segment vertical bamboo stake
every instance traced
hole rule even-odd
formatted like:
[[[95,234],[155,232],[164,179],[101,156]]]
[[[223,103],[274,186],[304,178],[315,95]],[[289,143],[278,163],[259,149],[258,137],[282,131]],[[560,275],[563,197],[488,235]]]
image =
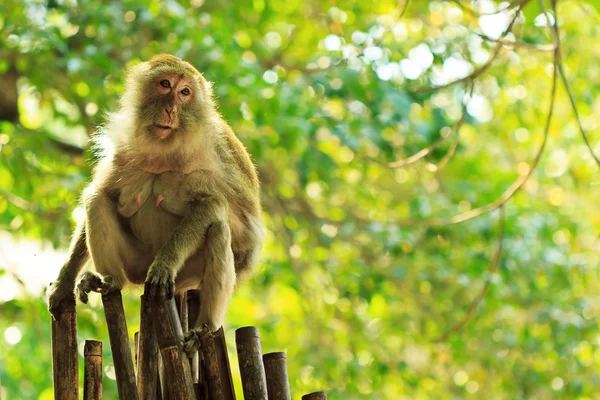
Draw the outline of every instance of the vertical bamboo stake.
[[[188,331],[189,327],[188,320],[188,313],[187,292],[182,294],[176,295],[175,299],[177,308],[177,310],[180,321],[181,326],[184,333]]]
[[[141,295],[140,323],[140,330],[138,342],[137,373],[137,385],[139,398],[145,400],[155,400],[157,395],[158,375],[158,346],[153,321],[154,316],[150,301],[148,301],[146,295]]]
[[[177,315],[177,311],[174,299],[157,298],[153,303],[154,315],[154,325],[165,371],[166,378],[171,400],[176,400],[180,399],[185,400],[193,399],[195,395],[193,384],[191,377],[190,365],[181,348],[183,341],[183,333],[179,319]]]
[[[191,290],[186,293],[187,300],[188,322],[188,329],[194,329],[199,315],[200,301],[200,290]],[[195,352],[189,360],[191,369],[192,379],[196,393],[197,398],[201,398],[201,393],[204,393],[206,388],[206,383],[201,375],[202,373],[200,365],[199,353]]]
[[[57,400],[78,400],[78,383],[79,379],[78,368],[77,330],[75,300],[73,297],[72,301],[65,301],[63,310],[60,315],[58,320],[52,319],[52,347],[54,396]]]
[[[117,386],[120,399],[137,400],[138,396],[132,356],[129,344],[129,339],[122,301],[121,291],[116,290],[102,295],[102,299],[109,333],[110,342],[115,370],[116,374]]]
[[[263,359],[267,384],[268,398],[270,400],[291,400],[290,390],[286,362],[286,356],[285,352],[274,352],[263,355]]]
[[[139,351],[139,331],[138,331],[134,333],[134,365],[136,372],[137,370],[138,361]]]
[[[217,332],[205,334],[201,338],[201,346],[203,354],[203,358],[206,364],[205,375],[207,383],[207,397],[212,400],[235,400],[235,394],[231,374],[230,364],[229,362],[223,328],[221,327]]]
[[[236,340],[242,385],[245,400],[267,400],[267,389],[265,373],[263,364],[261,346],[258,328],[250,326],[240,328],[236,330]]]
[[[84,348],[84,400],[102,400],[102,342],[94,340],[86,340]]]
[[[307,394],[302,396],[302,400],[327,400],[327,397],[326,392],[321,391],[319,392],[315,392]]]

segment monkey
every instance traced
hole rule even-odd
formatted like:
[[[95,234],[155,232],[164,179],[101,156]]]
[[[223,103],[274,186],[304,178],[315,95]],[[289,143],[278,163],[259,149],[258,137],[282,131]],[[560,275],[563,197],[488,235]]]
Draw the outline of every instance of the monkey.
[[[201,310],[197,321],[185,338],[184,351],[197,351],[200,333],[207,330],[215,331],[222,325],[227,307],[235,288],[254,270],[266,233],[261,211],[258,174],[248,152],[217,110],[211,85],[193,65],[173,55],[160,54],[131,68],[125,77],[125,89],[116,112],[108,114],[107,121],[99,130],[97,143],[101,154],[91,182],[83,191],[82,199],[85,216],[75,230],[66,260],[57,278],[47,289],[49,312],[57,319],[66,301],[77,297],[86,304],[90,292],[106,293],[121,289],[128,284],[144,285],[144,293],[153,298],[164,296],[168,298],[191,289],[199,289]],[[90,257],[95,270],[81,272]]]

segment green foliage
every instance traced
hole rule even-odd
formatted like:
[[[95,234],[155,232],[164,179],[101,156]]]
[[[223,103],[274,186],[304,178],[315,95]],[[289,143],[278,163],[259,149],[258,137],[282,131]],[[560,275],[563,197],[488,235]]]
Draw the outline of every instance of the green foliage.
[[[542,139],[550,96],[552,52],[539,50],[553,41],[537,0],[527,2],[512,31],[522,46],[503,47],[489,68],[476,80],[463,126],[420,161],[395,170],[385,164],[410,156],[446,137],[461,118],[463,97],[470,92],[470,80],[434,92],[416,89],[443,84],[439,76],[481,67],[497,46],[473,33],[491,34],[502,22],[477,16],[479,2],[412,1],[402,18],[396,1],[298,1],[206,2],[202,0],[48,1],[4,0],[0,6],[0,77],[17,70],[19,121],[0,121],[0,228],[11,235],[0,236],[1,241],[34,239],[57,248],[66,248],[78,209],[78,196],[89,179],[95,156],[86,142],[123,92],[123,73],[128,67],[162,51],[175,54],[193,63],[214,85],[220,109],[253,156],[261,175],[264,212],[270,233],[257,275],[237,292],[229,309],[226,328],[234,367],[233,330],[252,324],[260,328],[264,351],[286,351],[293,396],[324,388],[332,398],[356,399],[443,398],[595,398],[600,377],[598,248],[600,228],[598,168],[581,140],[564,87],[559,88],[545,156],[526,184],[506,203],[506,230],[497,271],[490,270],[499,235],[499,212],[491,212],[458,225],[414,226],[416,221],[450,218],[494,201],[528,169]],[[0,380],[8,399],[51,399],[50,319],[40,290],[26,292],[21,267],[13,258],[0,258],[1,282],[15,282],[22,294],[0,303]],[[562,59],[582,122],[596,148],[600,122],[598,24],[600,1],[558,1]],[[105,398],[117,398],[106,331],[99,299],[93,297],[91,306],[78,305],[80,342],[91,337],[105,342]],[[126,297],[130,333],[138,329],[139,291],[132,289]],[[465,325],[442,341],[437,340],[463,320],[475,306]],[[488,279],[491,287],[480,304],[475,303]],[[551,14],[552,0],[542,2]],[[60,265],[37,265],[42,270]],[[239,373],[233,369],[239,390]]]

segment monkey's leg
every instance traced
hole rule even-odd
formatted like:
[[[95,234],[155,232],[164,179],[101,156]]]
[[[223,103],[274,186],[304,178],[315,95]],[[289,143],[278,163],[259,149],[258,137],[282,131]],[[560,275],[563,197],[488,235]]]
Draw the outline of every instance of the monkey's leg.
[[[214,332],[222,325],[226,310],[234,290],[236,278],[234,266],[234,258],[231,246],[231,234],[229,224],[220,221],[212,224],[207,232],[204,248],[204,273],[200,293],[200,314],[195,324],[195,328],[186,334],[184,346],[184,351],[189,354],[200,348],[200,335],[206,332]]]
[[[89,254],[86,243],[86,227],[83,220],[77,227],[73,236],[69,250],[67,260],[61,270],[57,279],[49,285],[47,292],[49,311],[55,318],[61,314],[65,300],[74,300],[74,295],[75,281],[79,272],[89,258]]]
[[[157,253],[153,262],[148,271],[145,284],[145,292],[151,297],[163,297],[172,298],[174,293],[174,278],[189,257],[195,254],[204,246],[208,227],[214,223],[227,220],[227,203],[221,198],[211,197],[193,203],[189,210],[175,230],[172,236]]]
[[[82,303],[87,304],[88,300],[88,293],[95,292],[105,294],[112,290],[116,289],[112,276],[104,276],[104,277],[97,273],[89,271],[87,271],[78,277],[75,292]]]
[[[127,280],[124,270],[128,265],[133,265],[138,257],[139,252],[130,236],[123,229],[118,218],[116,205],[103,191],[95,191],[91,190],[85,194],[86,212],[87,241],[96,271],[106,280],[109,275],[112,279],[112,288],[121,289]]]

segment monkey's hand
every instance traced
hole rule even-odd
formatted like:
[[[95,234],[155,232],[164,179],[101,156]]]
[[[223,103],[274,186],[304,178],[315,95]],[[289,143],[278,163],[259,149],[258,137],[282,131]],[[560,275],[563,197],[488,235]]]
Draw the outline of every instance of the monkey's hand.
[[[87,304],[88,302],[88,293],[95,292],[105,294],[115,288],[113,278],[110,276],[102,276],[96,273],[90,271],[86,271],[79,278],[76,285],[76,294],[82,303]]]
[[[59,321],[66,304],[69,302],[75,302],[74,283],[58,280],[50,284],[47,290],[48,306],[48,310],[56,321]]]
[[[195,352],[199,350],[201,346],[202,341],[206,336],[211,335],[210,330],[206,324],[199,328],[192,329],[184,334],[184,339],[183,350],[190,359]]]
[[[174,292],[174,278],[171,269],[164,263],[155,260],[149,269],[145,282],[145,286],[144,293],[148,295],[151,298],[165,297],[169,299],[173,298]]]

